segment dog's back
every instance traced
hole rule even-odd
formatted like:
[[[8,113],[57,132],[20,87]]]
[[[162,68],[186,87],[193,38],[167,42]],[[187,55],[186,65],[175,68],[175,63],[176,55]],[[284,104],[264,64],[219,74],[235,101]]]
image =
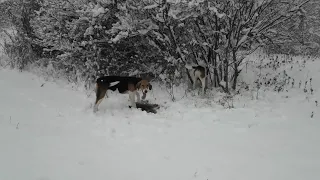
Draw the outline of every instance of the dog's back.
[[[98,78],[96,82],[98,85],[98,86],[106,88],[111,90],[114,91],[115,91],[117,88],[119,92],[122,93],[126,92],[128,89],[128,84],[137,84],[140,80],[141,82],[142,78],[133,77],[129,76],[130,77],[118,76],[104,76],[99,78]]]
[[[205,78],[206,74],[206,68],[200,65],[194,65],[196,66],[189,65],[184,66],[186,67],[188,77],[193,84],[195,82],[193,81],[199,78]]]
[[[193,70],[194,68],[194,73],[198,73],[196,72],[200,73],[197,75],[202,78],[204,78],[206,74],[206,70],[205,67],[199,65],[197,66],[192,66]]]
[[[133,77],[122,77],[120,78],[119,79],[119,83],[118,83],[114,85],[109,87],[112,91],[116,91],[114,90],[118,89],[119,93],[124,93],[129,90],[128,88],[129,84],[130,84],[135,86],[138,82],[142,80],[141,78]]]

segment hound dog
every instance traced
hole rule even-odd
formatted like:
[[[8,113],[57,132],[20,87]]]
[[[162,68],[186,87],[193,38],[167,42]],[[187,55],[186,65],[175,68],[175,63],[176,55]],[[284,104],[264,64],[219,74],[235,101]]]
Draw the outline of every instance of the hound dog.
[[[201,81],[202,89],[202,94],[206,93],[205,92],[206,82],[206,77],[208,72],[207,71],[205,67],[200,65],[193,66],[191,65],[186,65],[187,74],[190,80],[193,85],[193,89],[195,89],[196,83],[198,79]]]
[[[107,93],[108,88],[109,89],[113,91],[117,90],[118,88],[119,93],[123,94],[125,93],[129,93],[129,97],[131,104],[132,107],[136,107],[135,96],[137,96],[137,102],[140,102],[140,97],[139,90],[143,94],[142,99],[146,98],[147,91],[152,89],[152,85],[150,84],[148,80],[136,77],[132,77],[112,76],[104,76],[99,78],[96,81],[96,99],[94,107],[94,111],[95,113],[98,109],[99,104],[100,104]]]

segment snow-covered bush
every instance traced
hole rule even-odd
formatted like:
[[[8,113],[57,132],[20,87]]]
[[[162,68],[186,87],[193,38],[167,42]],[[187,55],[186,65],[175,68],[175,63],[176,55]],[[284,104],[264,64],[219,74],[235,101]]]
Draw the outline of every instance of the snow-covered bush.
[[[83,0],[59,0],[55,1],[47,0],[30,0],[26,1],[16,0],[11,7],[23,7],[15,9],[18,14],[10,13],[18,34],[17,40],[7,46],[9,49],[15,46],[16,50],[7,52],[14,54],[13,66],[23,69],[27,63],[37,64],[42,67],[49,65],[72,82],[81,82],[92,83],[96,77],[103,75],[133,75],[138,76],[147,74],[166,84],[169,89],[185,81],[185,64],[201,64],[207,66],[209,74],[208,79],[212,87],[221,87],[226,93],[235,90],[241,84],[237,80],[243,68],[245,57],[260,47],[264,47],[274,40],[281,41],[279,33],[285,31],[279,27],[286,25],[295,24],[303,25],[302,19],[307,16],[303,9],[308,2],[307,0],[295,0],[291,3],[273,0],[259,1],[225,0],[204,0],[182,1],[123,0],[114,1],[108,0],[87,1]],[[299,28],[306,31],[308,28]]]
[[[292,0],[292,1],[289,7],[300,6],[296,14],[296,18],[287,18],[286,22],[284,23],[277,24],[274,29],[274,33],[271,38],[273,42],[266,47],[269,53],[278,54],[284,54],[282,53],[293,55],[317,55],[320,49],[320,35],[319,31],[320,23],[319,19],[320,11],[320,6],[319,1],[315,0],[304,1],[302,0]],[[280,6],[276,6],[275,9],[282,9],[286,7]]]
[[[214,1],[203,0],[189,1],[163,1],[157,2],[148,0],[144,0],[137,2],[133,0],[128,0],[121,4],[122,12],[118,16],[121,20],[114,27],[112,33],[114,33],[117,41],[122,38],[139,35],[145,36],[152,42],[151,44],[161,51],[166,52],[165,57],[173,57],[178,60],[180,64],[192,63],[199,64],[203,64],[209,68],[210,80],[211,84],[216,87],[220,85],[227,92],[231,89],[235,90],[238,84],[237,79],[242,69],[241,68],[243,61],[248,54],[250,54],[260,47],[268,44],[270,39],[276,32],[274,29],[277,25],[285,23],[289,18],[294,23],[306,2],[294,3],[292,4],[273,0],[261,1],[236,1],[232,0],[222,1],[218,0]],[[223,87],[221,82],[225,82]]]
[[[35,58],[34,47],[32,43],[32,39],[34,38],[33,34],[33,30],[30,24],[30,20],[34,15],[33,11],[40,7],[35,0],[22,1],[18,0],[12,1],[6,1],[1,3],[1,16],[7,19],[1,21],[6,23],[0,29],[0,30],[6,37],[4,38],[5,40],[2,45],[5,53],[10,57],[10,61],[6,64],[13,68],[17,68],[21,70],[27,67],[27,65],[33,62]]]

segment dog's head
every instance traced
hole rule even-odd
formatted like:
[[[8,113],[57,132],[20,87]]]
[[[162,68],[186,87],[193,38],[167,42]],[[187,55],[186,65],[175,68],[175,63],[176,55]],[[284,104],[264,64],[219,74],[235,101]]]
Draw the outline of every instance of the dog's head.
[[[152,90],[152,86],[149,82],[148,80],[143,79],[137,83],[137,87],[136,87],[137,89],[142,91],[143,94],[145,94],[149,91],[147,90]]]

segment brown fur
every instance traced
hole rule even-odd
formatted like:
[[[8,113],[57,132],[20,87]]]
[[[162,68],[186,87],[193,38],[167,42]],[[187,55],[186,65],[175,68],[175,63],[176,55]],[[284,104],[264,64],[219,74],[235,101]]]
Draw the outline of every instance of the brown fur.
[[[144,93],[148,93],[147,92],[149,88],[151,90],[150,86],[151,88],[149,81],[148,81],[144,79],[142,80],[141,81],[137,83],[136,89],[139,90],[140,90]]]
[[[128,84],[128,90],[133,92],[134,90],[135,92],[136,88],[134,84]]]
[[[95,104],[94,111],[96,111],[98,106],[102,101],[105,96],[106,96],[108,88],[108,85],[100,84],[100,86],[97,82],[96,84],[96,99]]]

